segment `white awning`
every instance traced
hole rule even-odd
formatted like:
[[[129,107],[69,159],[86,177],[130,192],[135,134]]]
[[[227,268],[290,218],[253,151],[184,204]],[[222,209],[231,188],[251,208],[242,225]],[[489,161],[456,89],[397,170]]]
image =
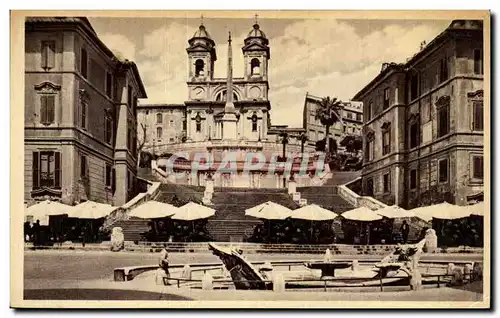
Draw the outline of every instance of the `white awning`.
[[[334,220],[338,215],[333,212],[323,208],[315,204],[311,204],[292,211],[290,217],[296,219],[301,219],[315,221]]]
[[[114,207],[108,204],[105,204],[92,201],[87,201],[73,207],[72,211],[67,215],[72,218],[89,219],[96,219],[103,218],[107,216],[119,207]]]
[[[135,217],[144,219],[148,219],[161,218],[169,217],[175,214],[180,210],[176,207],[170,204],[160,202],[156,201],[148,201],[140,205],[129,212],[129,217]]]
[[[342,217],[343,217],[350,220],[361,221],[373,221],[382,219],[382,216],[381,216],[374,211],[366,207],[361,207],[342,213]]]
[[[406,210],[398,206],[394,205],[392,206],[388,206],[384,208],[374,211],[378,214],[385,217],[390,218],[399,218],[414,217],[415,215],[412,211]]]
[[[175,213],[172,217],[172,219],[179,220],[189,221],[208,218],[215,215],[216,210],[193,202],[190,202],[185,205],[179,208],[178,212]]]
[[[288,208],[278,204],[271,201],[266,202],[251,208],[245,210],[245,215],[246,215],[262,219],[273,220],[283,220],[291,216],[292,210]]]

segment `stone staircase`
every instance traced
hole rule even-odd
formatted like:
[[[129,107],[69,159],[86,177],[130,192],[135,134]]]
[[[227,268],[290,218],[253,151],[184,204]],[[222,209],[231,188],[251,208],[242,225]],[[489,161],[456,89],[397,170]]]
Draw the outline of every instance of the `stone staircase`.
[[[142,241],[141,233],[149,231],[148,220],[136,218],[129,218],[131,219],[117,221],[114,226],[121,227],[124,235],[125,241]]]
[[[255,226],[262,222],[254,217],[245,216],[245,210],[267,201],[271,201],[292,209],[299,207],[287,193],[285,189],[253,189],[231,188],[215,188],[212,200],[212,207],[217,211],[215,216],[209,219],[208,225],[208,229],[212,237],[215,241],[226,242],[241,242],[245,238],[251,235]]]

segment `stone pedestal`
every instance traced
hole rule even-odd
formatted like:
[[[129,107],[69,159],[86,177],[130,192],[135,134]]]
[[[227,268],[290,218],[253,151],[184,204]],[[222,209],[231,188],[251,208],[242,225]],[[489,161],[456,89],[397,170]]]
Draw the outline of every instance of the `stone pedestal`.
[[[116,227],[112,229],[111,240],[111,251],[115,252],[120,251],[124,249],[124,234],[123,236],[122,228],[118,227]]]
[[[425,238],[426,241],[425,246],[427,253],[434,253],[437,249],[437,236],[434,229],[430,229],[426,231]]]
[[[274,275],[273,276],[273,280],[272,278],[273,284],[273,291],[276,292],[284,292],[285,290],[285,282],[283,276],[284,275],[278,274]]]
[[[290,179],[288,182],[288,194],[293,194],[295,196],[297,185],[296,181],[294,179]],[[299,195],[299,200],[300,198],[300,193]]]
[[[163,278],[166,277],[166,274],[164,270],[160,268],[156,270],[156,275],[155,277],[156,285],[164,285],[164,281]]]
[[[209,272],[205,273],[202,279],[202,289],[205,290],[213,290],[213,277],[212,277]]]
[[[352,263],[352,268],[351,266],[352,271],[357,271],[359,268],[359,264],[358,260],[353,260]]]
[[[184,279],[192,279],[192,271],[189,265],[187,263],[183,268],[181,276]]]

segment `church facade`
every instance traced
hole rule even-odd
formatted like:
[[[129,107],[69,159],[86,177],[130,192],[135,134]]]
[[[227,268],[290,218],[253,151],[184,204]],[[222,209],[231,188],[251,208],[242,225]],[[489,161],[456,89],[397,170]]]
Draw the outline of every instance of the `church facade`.
[[[268,68],[270,57],[269,40],[256,22],[241,46],[245,68],[243,77],[233,77],[232,53],[233,43],[229,33],[228,46],[227,78],[214,78],[214,69],[217,58],[216,45],[203,24],[188,41],[187,53],[189,64],[189,70],[187,75],[188,97],[183,105],[158,104],[154,105],[139,105],[138,110],[139,126],[144,125],[147,129],[141,129],[146,140],[143,150],[157,155],[172,154],[181,152],[188,153],[188,161],[193,159],[199,153],[209,153],[215,160],[213,167],[201,171],[193,172],[190,162],[185,162],[173,165],[177,177],[169,181],[183,184],[204,185],[208,177],[213,179],[216,186],[243,187],[284,187],[289,177],[279,171],[269,173],[269,167],[255,170],[249,174],[240,169],[246,165],[244,161],[248,153],[261,153],[268,160],[286,152],[286,157],[290,159],[300,156],[304,144],[299,137],[305,131],[301,128],[290,128],[286,126],[272,126],[270,118],[271,105],[268,96],[269,87]],[[214,171],[227,152],[236,152],[238,170],[229,176],[227,172],[221,174]],[[298,183],[307,185],[315,171],[307,171],[311,173]],[[160,159],[157,165],[165,166],[166,158]],[[179,171],[185,171],[185,178],[179,178]]]

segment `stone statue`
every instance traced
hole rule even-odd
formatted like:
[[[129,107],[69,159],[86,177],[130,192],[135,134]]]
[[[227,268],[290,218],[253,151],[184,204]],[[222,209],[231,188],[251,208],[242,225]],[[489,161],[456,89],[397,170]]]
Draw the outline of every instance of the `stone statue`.
[[[111,239],[111,251],[115,252],[120,251],[124,249],[124,234],[123,236],[122,228],[118,227],[114,227],[112,230]]]

